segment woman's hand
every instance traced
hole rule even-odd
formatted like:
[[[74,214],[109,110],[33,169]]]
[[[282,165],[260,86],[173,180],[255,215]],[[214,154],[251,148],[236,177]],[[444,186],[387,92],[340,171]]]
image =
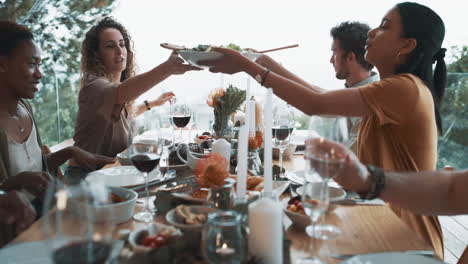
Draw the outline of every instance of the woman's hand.
[[[150,106],[152,107],[156,107],[162,105],[166,102],[172,99],[175,95],[173,92],[164,92],[156,99],[150,102]]]
[[[198,64],[203,65],[210,67],[210,71],[214,73],[220,73],[218,72],[229,74],[234,74],[245,70],[246,63],[254,63],[237,51],[229,48],[214,47],[210,50],[224,54],[221,58],[215,60],[203,61],[198,62]]]
[[[344,163],[342,168],[337,170],[335,175],[334,180],[346,189],[358,192],[365,192],[370,189],[369,176],[367,169],[359,160],[354,153],[343,145],[323,138],[316,137],[306,140],[306,157],[309,153],[313,155],[315,151],[322,153],[329,153],[333,152],[344,157]],[[311,161],[311,166],[320,173],[329,173],[328,168],[315,164]],[[322,172],[321,169],[328,170]]]
[[[36,218],[36,213],[34,209],[30,203],[25,195],[16,191],[12,191],[4,195],[0,196],[0,247],[4,244],[6,244],[20,233],[27,229],[34,221]]]
[[[13,190],[20,190],[24,189],[33,195],[41,199],[45,196],[45,193],[50,182],[49,176],[44,172],[38,172],[26,171],[18,174],[14,176],[8,178],[8,179],[4,184],[6,191]]]
[[[169,73],[172,74],[178,75],[183,74],[188,71],[189,71],[198,70],[196,71],[202,70],[201,68],[185,64],[183,59],[179,57],[177,51],[173,51],[167,60],[163,63],[167,68]]]
[[[115,162],[115,158],[110,158],[102,155],[90,153],[77,147],[71,147],[71,155],[74,162],[79,166],[86,169],[90,170],[94,170],[107,164],[110,164]]]

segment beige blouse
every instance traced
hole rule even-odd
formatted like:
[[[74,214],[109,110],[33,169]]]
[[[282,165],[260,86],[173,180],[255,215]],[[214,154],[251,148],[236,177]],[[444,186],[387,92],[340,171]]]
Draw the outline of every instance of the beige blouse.
[[[129,127],[131,118],[125,104],[116,104],[119,83],[112,83],[107,78],[90,75],[82,87],[79,94],[79,108],[75,128],[75,133],[74,137],[75,145],[89,152],[101,154],[109,157],[113,157],[128,147],[131,136],[129,132]]]

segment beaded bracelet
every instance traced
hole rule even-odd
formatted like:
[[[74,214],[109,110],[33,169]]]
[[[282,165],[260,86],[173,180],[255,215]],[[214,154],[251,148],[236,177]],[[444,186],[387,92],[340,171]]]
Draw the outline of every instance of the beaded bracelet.
[[[368,192],[364,192],[358,193],[359,195],[362,199],[371,200],[379,197],[382,190],[384,189],[385,185],[385,176],[384,171],[380,168],[369,165],[366,165],[368,171],[369,171],[371,182],[371,187],[369,191]]]

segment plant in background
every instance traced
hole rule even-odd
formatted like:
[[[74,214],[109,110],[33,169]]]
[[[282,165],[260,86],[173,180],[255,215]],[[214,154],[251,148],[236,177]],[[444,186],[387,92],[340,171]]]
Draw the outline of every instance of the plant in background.
[[[214,115],[215,121],[214,119],[213,129],[216,136],[221,137],[226,136],[229,129],[228,125],[230,120],[229,119],[231,114],[238,110],[246,98],[246,92],[236,87],[229,85],[229,87],[225,90],[222,88],[215,89],[211,91],[208,97],[207,104],[211,107],[213,107]]]

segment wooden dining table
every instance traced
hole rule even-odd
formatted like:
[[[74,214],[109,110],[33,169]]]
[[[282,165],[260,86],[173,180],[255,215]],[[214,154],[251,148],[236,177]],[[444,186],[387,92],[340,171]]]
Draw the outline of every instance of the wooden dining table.
[[[335,209],[327,214],[326,220],[328,224],[336,225],[342,232],[337,238],[330,240],[314,240],[307,235],[304,230],[300,230],[295,227],[285,214],[283,216],[286,236],[290,241],[290,253],[291,263],[296,263],[299,259],[311,256],[318,255],[327,263],[338,263],[342,261],[329,256],[333,254],[358,254],[378,252],[389,252],[415,250],[433,251],[431,247],[399,219],[387,205],[337,205]],[[43,219],[42,217],[10,243],[32,242],[45,239],[43,229]],[[290,159],[284,161],[285,168],[289,171],[303,170],[304,166],[304,160],[302,155],[293,155]],[[119,230],[124,229],[134,230],[145,225],[136,221],[130,220],[126,223],[118,224],[115,236]],[[164,216],[155,217],[155,222],[165,222]],[[73,222],[77,219],[69,219],[69,228],[73,228]],[[143,206],[139,205],[134,210],[142,210]],[[289,198],[285,195],[284,199]]]

